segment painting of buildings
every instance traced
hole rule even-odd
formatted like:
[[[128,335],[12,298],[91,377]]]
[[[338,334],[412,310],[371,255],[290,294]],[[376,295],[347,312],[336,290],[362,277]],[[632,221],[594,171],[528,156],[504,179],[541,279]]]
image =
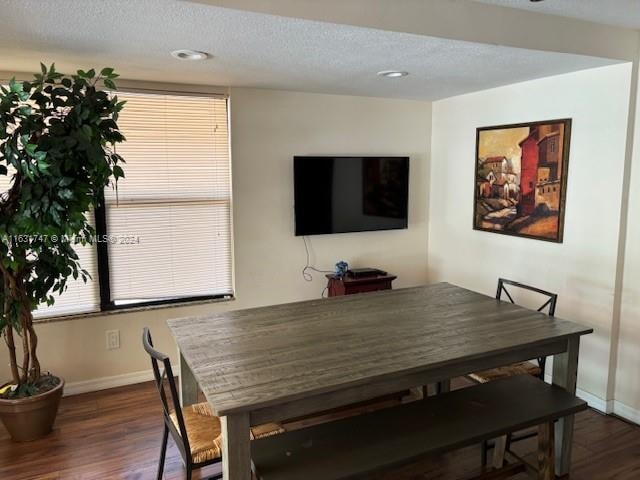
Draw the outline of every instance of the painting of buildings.
[[[557,242],[562,242],[571,124],[570,119],[479,128],[477,132],[474,213],[474,229]]]

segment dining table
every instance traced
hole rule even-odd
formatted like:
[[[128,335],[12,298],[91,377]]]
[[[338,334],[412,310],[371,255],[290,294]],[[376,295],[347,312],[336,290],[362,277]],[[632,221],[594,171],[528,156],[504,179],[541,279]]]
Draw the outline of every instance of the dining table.
[[[180,359],[180,388],[183,407],[195,403],[201,390],[213,411],[222,421],[222,467],[224,480],[247,480],[251,479],[250,427],[270,422],[279,422],[360,402],[407,389],[441,382],[470,373],[542,357],[553,356],[552,383],[574,394],[576,390],[580,337],[593,331],[589,327],[538,312],[448,283],[436,284],[229,311],[169,320],[168,325],[177,343]],[[570,469],[574,418],[569,415],[556,423],[556,475],[566,475]]]

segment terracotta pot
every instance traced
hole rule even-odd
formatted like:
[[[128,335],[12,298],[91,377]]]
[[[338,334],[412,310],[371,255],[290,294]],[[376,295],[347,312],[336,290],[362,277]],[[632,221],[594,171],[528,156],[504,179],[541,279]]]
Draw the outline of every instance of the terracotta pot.
[[[0,398],[0,418],[14,441],[22,442],[34,440],[42,437],[51,432],[57,413],[64,386],[64,380],[60,378],[60,383],[53,389],[35,396],[9,400]]]

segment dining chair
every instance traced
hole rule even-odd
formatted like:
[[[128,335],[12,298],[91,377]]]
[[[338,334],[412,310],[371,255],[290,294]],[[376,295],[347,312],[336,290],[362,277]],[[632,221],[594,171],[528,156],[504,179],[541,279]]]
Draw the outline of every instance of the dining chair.
[[[535,358],[535,364],[528,361],[518,363],[502,367],[471,373],[466,377],[476,383],[486,383],[495,380],[516,375],[526,374],[534,376],[544,381],[546,361],[546,357]],[[516,304],[507,287],[534,292],[545,298],[544,303],[536,310],[543,313],[545,310],[549,317],[554,317],[558,295],[535,287],[511,280],[499,278],[495,299],[499,300],[503,300],[503,293],[511,303]],[[535,435],[535,433],[516,436],[512,434],[507,437],[506,443],[507,449],[512,442],[522,440]],[[488,442],[482,442],[482,464],[486,466],[487,458]]]
[[[467,376],[476,383],[484,383],[501,378],[507,377],[520,374],[529,374],[544,380],[544,374],[546,363],[546,357],[541,357],[536,359],[536,364],[527,361],[483,371],[471,373]],[[503,300],[503,293],[511,303],[516,304],[507,287],[508,286],[537,293],[546,298],[546,301],[536,310],[539,312],[547,311],[548,316],[554,317],[557,301],[557,294],[553,293],[531,286],[499,277],[496,295],[496,300]]]
[[[207,402],[199,403],[184,408],[180,407],[178,392],[169,357],[154,348],[150,331],[146,326],[143,330],[142,340],[145,351],[150,355],[155,384],[158,390],[162,405],[164,426],[158,468],[157,479],[162,480],[169,433],[171,435],[182,457],[186,470],[186,479],[191,480],[193,471],[206,466],[221,463],[222,459],[222,443],[220,418],[215,415]],[[284,432],[283,428],[279,424],[271,423],[252,427],[250,433],[251,439],[262,438]],[[209,478],[222,478],[222,473]]]

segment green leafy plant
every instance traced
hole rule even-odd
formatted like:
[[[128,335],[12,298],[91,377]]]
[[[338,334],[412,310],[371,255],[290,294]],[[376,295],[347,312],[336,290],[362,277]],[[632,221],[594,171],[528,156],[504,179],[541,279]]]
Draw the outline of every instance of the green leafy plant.
[[[98,74],[93,69],[66,76],[56,71],[54,66],[41,65],[41,70],[32,81],[19,82],[14,79],[6,86],[0,87],[0,174],[10,179],[8,190],[0,192],[0,272],[3,276],[0,291],[0,332],[4,337],[8,348],[14,394],[28,396],[47,388],[37,355],[38,338],[33,323],[33,311],[41,304],[52,305],[55,301],[54,295],[63,293],[70,278],[88,280],[88,273],[80,266],[75,246],[94,242],[95,232],[86,216],[103,200],[105,187],[115,186],[124,173],[120,164],[125,161],[115,152],[115,145],[125,140],[117,126],[118,114],[125,105],[109,92],[101,89],[102,85],[115,90],[114,79],[118,77],[111,68],[105,68]],[[18,360],[15,343],[22,341],[22,358]]]

